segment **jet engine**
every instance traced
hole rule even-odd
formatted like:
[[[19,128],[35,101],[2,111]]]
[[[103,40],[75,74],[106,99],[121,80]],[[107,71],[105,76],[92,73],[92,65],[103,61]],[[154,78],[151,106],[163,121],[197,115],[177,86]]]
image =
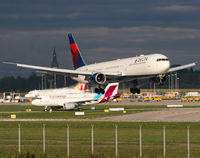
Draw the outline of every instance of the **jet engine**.
[[[106,81],[106,76],[102,73],[96,73],[92,75],[90,79],[92,82],[99,84],[104,84]]]
[[[159,76],[152,78],[151,79],[152,82],[154,83],[163,84],[166,80],[166,76],[163,76],[159,75]]]
[[[75,105],[72,103],[66,103],[63,105],[63,109],[66,110],[70,110],[75,108]]]

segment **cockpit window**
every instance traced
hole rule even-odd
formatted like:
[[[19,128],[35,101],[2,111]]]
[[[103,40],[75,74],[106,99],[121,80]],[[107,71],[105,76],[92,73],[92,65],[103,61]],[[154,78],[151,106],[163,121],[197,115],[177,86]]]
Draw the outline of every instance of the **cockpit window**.
[[[168,59],[166,58],[160,58],[156,60],[157,62],[162,61],[168,61]]]

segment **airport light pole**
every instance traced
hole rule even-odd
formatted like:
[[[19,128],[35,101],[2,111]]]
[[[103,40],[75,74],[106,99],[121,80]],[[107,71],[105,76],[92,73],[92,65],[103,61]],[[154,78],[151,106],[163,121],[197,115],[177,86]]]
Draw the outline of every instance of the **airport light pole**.
[[[66,80],[67,76],[65,74],[64,76],[64,84],[65,88],[67,85],[67,81]]]
[[[57,85],[56,81],[56,77],[57,79],[56,74],[54,74],[54,88],[58,87],[57,86],[56,83]]]
[[[155,90],[156,86],[155,83],[153,83],[154,92],[155,94]]]
[[[173,76],[174,78],[174,74],[171,74],[171,91],[173,91],[174,87],[174,83],[173,80],[174,82]]]
[[[149,82],[149,86],[151,91],[152,91],[152,82]]]
[[[179,89],[179,79],[181,78],[177,77],[177,89]]]
[[[122,82],[122,91],[123,95],[125,93],[124,89],[125,91],[125,82]]]
[[[171,88],[170,77],[172,76],[168,75],[168,88],[170,92],[171,90],[171,89],[170,86]]]
[[[44,78],[43,80],[44,75],[42,73],[42,75],[41,78],[42,76],[41,83],[41,88],[43,91],[44,87],[43,82]]]
[[[47,81],[46,83],[47,77],[45,73],[44,78],[44,88],[47,89]]]
[[[175,88],[177,92],[177,72],[173,75],[175,75]]]

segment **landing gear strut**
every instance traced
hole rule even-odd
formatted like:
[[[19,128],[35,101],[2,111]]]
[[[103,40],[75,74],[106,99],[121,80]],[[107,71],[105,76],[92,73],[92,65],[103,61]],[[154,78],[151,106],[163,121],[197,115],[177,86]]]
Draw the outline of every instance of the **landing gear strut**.
[[[135,88],[130,88],[130,92],[133,94],[140,94],[140,89],[136,88],[137,84],[138,86],[138,81],[136,80],[133,81],[133,87]]]
[[[48,107],[46,105],[44,111],[46,112]]]

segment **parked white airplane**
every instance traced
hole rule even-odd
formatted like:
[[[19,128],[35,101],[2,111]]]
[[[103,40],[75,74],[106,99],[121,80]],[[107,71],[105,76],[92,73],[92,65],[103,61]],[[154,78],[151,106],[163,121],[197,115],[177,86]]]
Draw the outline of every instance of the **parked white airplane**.
[[[33,90],[29,92],[25,95],[25,98],[28,98],[33,99],[38,98],[38,97],[43,95],[58,94],[68,94],[69,92],[73,94],[74,93],[79,93],[81,91],[87,91],[87,84],[82,83],[78,83],[75,87],[67,87],[63,88],[51,89],[37,90]]]
[[[22,64],[6,62],[8,64],[14,64],[19,67],[23,67],[27,68],[36,69],[42,72],[62,74],[67,75],[80,82],[85,83],[96,84],[100,86],[96,90],[97,93],[104,93],[104,91],[101,87],[101,85],[106,83],[115,82],[134,81],[133,88],[129,89],[131,93],[140,93],[140,89],[136,88],[136,84],[138,79],[150,78],[154,81],[160,83],[164,82],[166,79],[165,75],[166,73],[180,70],[195,66],[197,63],[193,63],[173,68],[170,68],[170,61],[165,55],[159,54],[142,55],[123,59],[119,59],[111,61],[104,62],[86,65],[82,57],[75,41],[72,34],[68,34],[71,50],[72,57],[74,66],[74,70],[53,68],[37,66]]]
[[[33,98],[32,104],[38,106],[45,106],[46,109],[48,105],[49,106],[60,106],[67,110],[72,109],[76,108],[74,107],[79,107],[83,105],[94,104],[102,103],[119,97],[119,94],[117,93],[118,89],[119,83],[110,83],[106,86],[105,90],[105,94],[99,94],[90,92],[85,89],[84,87],[82,90],[80,86],[76,86],[76,88],[65,88],[46,90],[38,90],[30,91],[25,97],[29,98]]]

